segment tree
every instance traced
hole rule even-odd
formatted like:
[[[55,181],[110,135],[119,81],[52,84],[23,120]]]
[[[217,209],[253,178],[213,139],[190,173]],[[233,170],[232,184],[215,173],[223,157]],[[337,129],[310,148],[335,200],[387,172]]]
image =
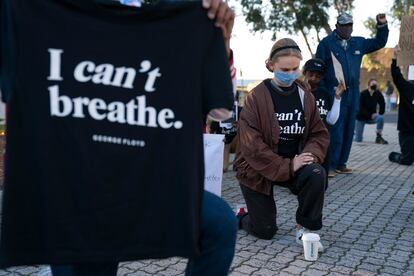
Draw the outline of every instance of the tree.
[[[370,31],[370,37],[375,37],[377,31],[376,24],[377,26],[377,22],[376,18],[370,17],[364,22],[364,26]]]
[[[410,7],[414,6],[414,1],[412,0],[394,0],[394,4],[391,9],[392,15],[393,17],[397,19],[400,24],[402,18],[404,15],[408,15],[410,12]]]
[[[335,0],[334,3],[335,7],[339,14],[342,11],[351,11],[353,8],[353,0]]]
[[[313,54],[308,37],[312,32],[316,32],[317,39],[320,41],[319,34],[323,29],[327,35],[333,31],[329,25],[329,15],[328,11],[331,6],[334,6],[338,12],[343,10],[350,11],[353,7],[353,0],[266,0],[241,0],[242,10],[247,22],[251,24],[254,32],[260,31],[261,32],[268,30],[274,32],[273,39],[276,39],[276,32],[284,30],[291,34],[300,32],[303,37],[307,45],[309,52]]]
[[[363,72],[365,69],[367,73],[371,75],[375,75],[378,81],[380,89],[384,89],[386,80],[391,78],[390,73],[390,68],[393,49],[391,48],[384,48],[377,51],[367,55],[364,55],[362,60],[361,67],[361,80],[363,77]]]

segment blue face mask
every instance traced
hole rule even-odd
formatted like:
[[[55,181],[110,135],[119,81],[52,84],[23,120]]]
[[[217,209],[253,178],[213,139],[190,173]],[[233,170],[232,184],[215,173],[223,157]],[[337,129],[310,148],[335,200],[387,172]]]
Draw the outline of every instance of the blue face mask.
[[[274,73],[275,79],[276,79],[278,83],[283,84],[281,85],[291,86],[295,80],[299,78],[300,74],[298,71],[297,71],[290,73],[279,71],[275,71]]]

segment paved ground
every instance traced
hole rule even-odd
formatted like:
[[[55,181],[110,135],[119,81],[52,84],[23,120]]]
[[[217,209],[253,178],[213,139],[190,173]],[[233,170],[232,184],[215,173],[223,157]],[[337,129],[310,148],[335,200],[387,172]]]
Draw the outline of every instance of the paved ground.
[[[374,126],[367,126],[365,133],[366,142],[354,144],[349,166],[357,170],[353,175],[339,176],[332,180],[326,196],[324,212],[324,227],[319,233],[326,250],[316,262],[308,262],[304,260],[302,247],[296,244],[294,239],[295,211],[297,204],[296,198],[285,189],[277,187],[275,193],[278,210],[278,220],[279,231],[271,241],[260,240],[248,235],[243,231],[239,231],[236,253],[231,269],[231,275],[402,275],[414,275],[414,195],[410,195],[414,187],[414,166],[406,167],[391,163],[387,159],[388,153],[393,150],[398,150],[396,126],[394,123],[385,125],[385,137],[391,145],[374,145]],[[186,264],[185,259],[173,258],[159,261],[153,260],[120,264],[119,275],[182,275]],[[225,173],[223,197],[234,207],[244,203],[233,172]],[[24,267],[0,271],[0,275],[36,275],[40,267]]]

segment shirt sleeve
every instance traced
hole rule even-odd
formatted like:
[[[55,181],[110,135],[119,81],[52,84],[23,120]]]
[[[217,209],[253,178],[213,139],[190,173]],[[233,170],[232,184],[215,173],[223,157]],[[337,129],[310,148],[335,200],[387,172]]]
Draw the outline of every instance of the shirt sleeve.
[[[409,89],[409,85],[408,81],[405,80],[402,74],[400,69],[397,65],[397,63],[396,59],[393,59],[392,61],[391,68],[391,72],[394,84],[395,84],[398,90],[398,91],[402,97],[407,97],[406,94]]]
[[[212,109],[226,109],[231,111],[233,106],[233,91],[229,62],[226,52],[223,36],[221,30],[215,27],[210,44],[207,48],[207,51],[202,72],[203,106],[203,112],[206,116]]]
[[[377,25],[377,31],[376,36],[375,38],[365,39],[364,38],[363,49],[364,54],[370,53],[382,48],[386,45],[388,38],[389,31],[387,23],[382,25]]]
[[[330,125],[334,125],[337,121],[339,117],[340,109],[340,107],[341,99],[337,99],[335,98],[331,109],[330,110],[327,115],[326,122]]]

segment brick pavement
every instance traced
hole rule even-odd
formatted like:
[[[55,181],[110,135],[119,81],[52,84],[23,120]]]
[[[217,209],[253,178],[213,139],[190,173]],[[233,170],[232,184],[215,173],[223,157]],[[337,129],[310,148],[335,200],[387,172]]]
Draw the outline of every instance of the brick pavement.
[[[326,195],[324,214],[324,227],[319,233],[326,249],[316,262],[308,262],[304,260],[301,246],[297,245],[294,238],[295,212],[297,205],[296,198],[283,188],[276,187],[275,194],[278,211],[277,219],[279,231],[271,241],[260,240],[248,235],[243,230],[239,231],[235,256],[231,269],[230,275],[389,275],[414,275],[414,195],[410,195],[414,187],[414,166],[407,167],[391,163],[387,160],[388,152],[399,149],[395,124],[386,124],[384,135],[391,145],[374,145],[374,125],[366,126],[364,143],[354,143],[349,166],[356,169],[354,174],[346,176],[340,175],[330,181],[330,186]],[[187,261],[179,258],[172,258],[163,260],[149,260],[120,264],[119,275],[182,275]],[[233,171],[224,175],[223,197],[234,207],[244,203]],[[0,271],[0,275],[36,275],[40,267],[30,266]]]

